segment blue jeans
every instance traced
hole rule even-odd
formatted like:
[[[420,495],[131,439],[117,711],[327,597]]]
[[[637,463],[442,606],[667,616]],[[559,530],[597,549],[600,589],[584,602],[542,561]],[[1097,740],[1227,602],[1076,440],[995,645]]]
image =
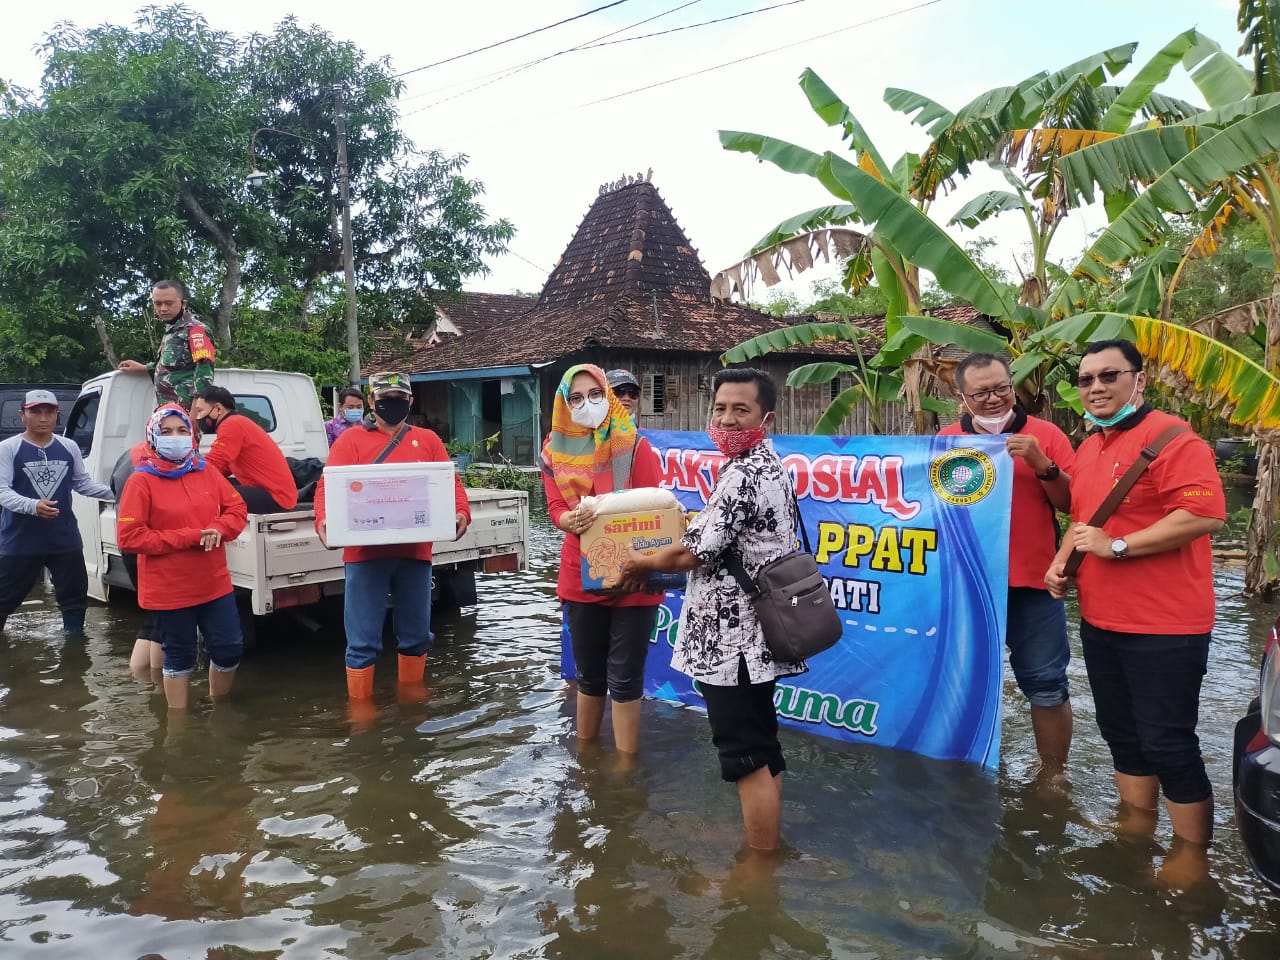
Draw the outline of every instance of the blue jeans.
[[[1067,670],[1070,660],[1064,602],[1054,598],[1045,590],[1027,587],[1010,587],[1008,591],[1006,645],[1009,650],[1009,661],[1018,685],[1033,707],[1055,707],[1069,700]]]
[[[354,670],[372,666],[381,650],[383,629],[389,597],[399,652],[407,656],[421,656],[430,650],[434,638],[430,628],[432,574],[430,561],[399,558],[386,558],[345,563],[344,625],[347,639],[346,665]]]
[[[194,606],[170,610],[157,610],[152,613],[153,639],[161,643],[164,655],[163,676],[179,677],[191,675],[195,667],[197,628],[203,637],[214,671],[227,672],[238,668],[243,650],[241,625],[233,591],[217,599]]]

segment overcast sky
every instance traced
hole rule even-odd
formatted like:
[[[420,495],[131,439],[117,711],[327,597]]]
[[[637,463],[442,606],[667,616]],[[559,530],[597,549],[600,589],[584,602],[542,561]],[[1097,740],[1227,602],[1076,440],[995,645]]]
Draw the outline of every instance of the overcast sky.
[[[647,170],[711,273],[739,259],[752,242],[789,215],[832,201],[819,185],[719,149],[719,128],[763,132],[818,150],[839,149],[839,137],[811,112],[795,80],[810,66],[854,109],[885,156],[924,146],[923,132],[881,102],[885,87],[906,86],[956,109],[978,92],[1125,42],[1139,42],[1135,63],[1140,66],[1173,36],[1193,25],[1233,52],[1239,45],[1233,0],[1089,0],[1047,6],[1011,0],[892,0],[869,4],[846,0],[806,0],[710,26],[562,55],[511,74],[511,69],[605,36],[617,40],[773,6],[786,0],[627,0],[611,8],[480,54],[408,74],[401,107],[404,128],[416,144],[469,155],[467,174],[485,183],[489,212],[510,219],[518,229],[509,255],[491,261],[491,274],[467,284],[472,290],[539,290],[603,183]],[[407,72],[603,6],[609,0],[473,0],[469,3],[308,0],[194,0],[213,27],[240,34],[267,32],[291,13],[361,47],[370,58],[388,57],[395,71]],[[55,0],[51,3],[9,3],[0,21],[0,75],[19,85],[36,87],[44,64],[37,49],[45,32],[60,19],[84,25],[133,23],[140,4],[110,0]],[[1064,260],[1082,248],[1085,234],[1105,224],[1100,211],[1075,211],[1054,246]],[[989,231],[999,241],[1001,263],[1011,269],[1022,229],[1016,213]],[[1196,91],[1180,68],[1163,89],[1199,102]],[[978,190],[963,187],[936,208],[945,215]],[[629,92],[697,71],[708,72],[638,92]]]

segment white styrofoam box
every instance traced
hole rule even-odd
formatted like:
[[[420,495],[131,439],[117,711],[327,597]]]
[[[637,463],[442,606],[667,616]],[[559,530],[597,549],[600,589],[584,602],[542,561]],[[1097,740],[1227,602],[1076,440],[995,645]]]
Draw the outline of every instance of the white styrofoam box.
[[[325,467],[326,537],[331,546],[353,546],[383,544],[454,541],[456,532],[454,466],[451,461],[439,462],[370,464]]]

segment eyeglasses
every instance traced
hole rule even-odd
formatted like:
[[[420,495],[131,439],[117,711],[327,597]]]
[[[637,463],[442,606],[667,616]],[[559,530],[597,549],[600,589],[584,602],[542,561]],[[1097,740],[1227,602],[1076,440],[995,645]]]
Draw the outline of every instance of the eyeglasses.
[[[969,400],[977,402],[985,401],[991,397],[1003,398],[1008,396],[1012,392],[1013,388],[1012,383],[1006,383],[999,386],[965,395]]]
[[[1134,369],[1132,370],[1110,370],[1102,371],[1095,376],[1091,375],[1084,375],[1077,378],[1076,383],[1079,389],[1087,389],[1091,387],[1095,381],[1095,379],[1105,385],[1110,385],[1116,383],[1119,376],[1128,373],[1135,374],[1142,371]]]
[[[585,395],[578,393],[571,394],[567,397],[570,408],[575,409],[579,409],[589,400],[594,403],[602,401],[605,397],[605,393],[603,389],[595,388],[590,391]]]
[[[614,394],[620,398],[626,397],[634,399],[638,399],[640,395],[639,388],[632,386],[625,385],[614,388]]]

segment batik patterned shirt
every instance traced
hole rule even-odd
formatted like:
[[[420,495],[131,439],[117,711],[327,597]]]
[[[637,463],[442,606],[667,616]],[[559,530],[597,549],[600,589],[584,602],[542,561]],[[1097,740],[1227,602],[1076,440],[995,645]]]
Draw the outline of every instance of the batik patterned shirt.
[[[789,477],[768,439],[722,464],[716,484],[703,510],[693,519],[681,542],[701,563],[689,576],[671,667],[699,681],[720,686],[737,686],[739,657],[744,655],[752,684],[807,672],[805,662],[775,662],[766,645],[758,620],[746,593],[725,565],[727,551],[736,550],[747,573],[754,578],[763,565],[795,550],[799,519]]]

